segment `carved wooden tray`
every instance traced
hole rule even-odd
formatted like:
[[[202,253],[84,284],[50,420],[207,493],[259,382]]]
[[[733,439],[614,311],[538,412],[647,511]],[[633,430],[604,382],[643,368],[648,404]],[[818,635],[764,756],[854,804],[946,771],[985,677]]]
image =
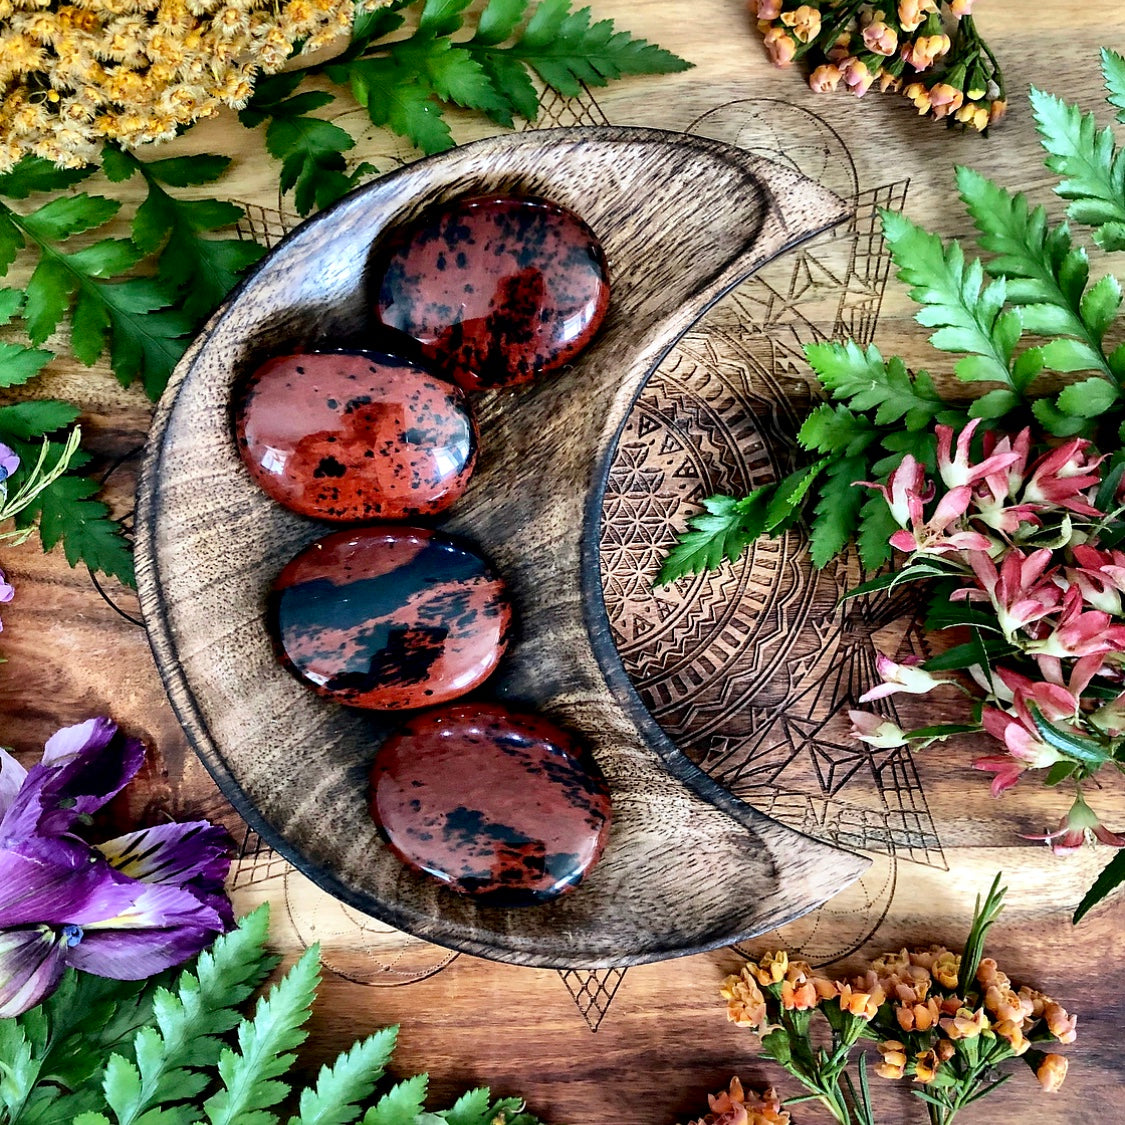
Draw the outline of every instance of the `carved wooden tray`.
[[[495,137],[407,167],[355,193],[298,229],[272,252],[212,320],[180,364],[156,414],[137,498],[137,560],[141,602],[158,667],[189,739],[228,797],[269,842],[332,894],[396,927],[454,948],[520,964],[575,968],[639,963],[730,944],[800,916],[857,878],[868,862],[787,828],[731,796],[679,752],[653,720],[630,683],[613,642],[599,578],[599,532],[608,471],[632,405],[650,372],[712,303],[768,260],[846,216],[841,200],[797,174],[723,143],[655,130],[607,128],[553,130]],[[534,707],[585,736],[613,790],[615,823],[603,860],[578,891],[547,905],[519,910],[481,907],[404,868],[384,846],[366,811],[366,770],[393,717],[351,712],[304,692],[275,661],[264,621],[266,590],[282,563],[326,529],[276,506],[254,487],[238,460],[228,422],[231,384],[270,353],[360,335],[366,318],[365,271],[371,245],[382,230],[412,218],[428,205],[471,190],[522,191],[556,200],[584,217],[607,248],[613,294],[610,314],[595,345],[567,373],[534,387],[478,401],[482,455],[469,491],[442,526],[476,542],[506,578],[522,625],[520,638],[482,694]]]

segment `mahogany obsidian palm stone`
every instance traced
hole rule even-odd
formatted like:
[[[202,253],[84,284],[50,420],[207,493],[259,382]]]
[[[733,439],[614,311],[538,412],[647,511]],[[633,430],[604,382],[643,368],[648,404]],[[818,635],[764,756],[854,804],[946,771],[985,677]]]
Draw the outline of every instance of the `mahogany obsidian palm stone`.
[[[497,703],[463,703],[427,711],[411,719],[380,747],[371,772],[370,807],[391,848],[403,861],[453,889],[493,905],[524,906],[545,902],[575,887],[600,857],[610,829],[610,799],[607,784],[592,760],[573,736],[540,716],[512,712]]]
[[[434,514],[448,507],[464,493],[475,464],[478,445],[475,425],[463,391],[404,359],[382,352],[297,354],[273,358],[260,367],[242,387],[234,407],[238,449],[254,480],[275,500],[300,513],[320,519],[340,521],[393,520]]]
[[[605,257],[597,237],[580,218],[564,208],[542,199],[483,196],[458,199],[423,215],[414,225],[392,232],[377,250],[373,262],[375,316],[383,323],[416,339],[425,357],[467,390],[513,386],[566,364],[590,343],[605,315],[610,297]]]
[[[458,541],[424,528],[385,525],[333,533],[303,550],[281,571],[272,588],[269,605],[270,625],[283,663],[301,680],[321,694],[348,705],[379,710],[409,709],[449,701],[475,688],[493,672],[508,643],[512,617],[503,583],[480,557]]]

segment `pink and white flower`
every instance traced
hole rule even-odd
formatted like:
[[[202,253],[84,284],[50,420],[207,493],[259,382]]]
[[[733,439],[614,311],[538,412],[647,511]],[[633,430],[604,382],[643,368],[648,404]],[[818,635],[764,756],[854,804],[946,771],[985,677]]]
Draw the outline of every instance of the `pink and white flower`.
[[[950,678],[935,676],[922,668],[920,659],[916,657],[907,657],[899,664],[882,654],[878,654],[876,660],[876,669],[883,682],[868,691],[859,699],[859,703],[866,703],[898,693],[915,694],[925,694],[942,684],[956,682]]]
[[[1092,608],[1114,615],[1121,615],[1123,606],[1122,595],[1125,591],[1125,552],[1114,550],[1102,550],[1086,545],[1077,545],[1071,549],[1078,566],[1065,570],[1067,581],[1081,591],[1083,601]]]
[[[1080,705],[1079,698],[1061,685],[1032,680],[1011,670],[999,668],[996,673],[1011,692],[1013,699],[1011,707],[1002,710],[995,707],[985,707],[982,714],[982,723],[986,731],[1004,744],[1009,757],[991,755],[982,757],[973,763],[974,768],[996,773],[992,786],[992,794],[997,797],[1006,789],[1016,784],[1025,770],[1046,768],[1061,760],[1063,755],[1047,743],[1040,734],[1030,709],[1033,704],[1047,720],[1058,725],[1067,725],[1078,716]]]
[[[1013,440],[1009,434],[998,440],[993,433],[986,433],[982,439],[986,459],[999,454],[1015,454],[1015,460],[1005,467],[988,473],[974,490],[973,503],[976,518],[995,530],[1012,536],[1023,525],[1038,526],[1041,522],[1038,516],[1039,505],[1014,502],[1023,485],[1030,448],[1030,429],[1025,427]]]
[[[896,522],[902,529],[923,522],[923,506],[934,496],[934,484],[926,481],[924,467],[910,454],[906,454],[888,478],[886,485],[865,481],[854,482],[858,486],[872,488],[882,494]]]
[[[1099,817],[1079,794],[1068,813],[1060,821],[1056,831],[1042,835],[1026,835],[1025,839],[1046,841],[1055,855],[1068,855],[1080,850],[1088,843],[1094,840],[1115,848],[1125,847],[1125,837],[1110,831],[1101,822]]]
[[[1097,610],[1085,610],[1081,589],[1071,586],[1063,596],[1062,609],[1057,619],[1046,628],[1037,631],[1041,634],[1023,645],[1026,652],[1061,658],[1075,658],[1096,655],[1103,655],[1112,651],[1125,651],[1125,625],[1113,625],[1110,614]]]
[[[1019,460],[1019,453],[1013,450],[997,450],[976,465],[970,462],[970,446],[981,419],[973,419],[958,435],[954,454],[952,447],[953,431],[950,426],[936,425],[938,472],[947,488],[956,490],[962,486],[975,484],[1007,469]]]
[[[1006,552],[998,569],[988,553],[981,551],[970,552],[969,562],[980,589],[968,587],[953,593],[952,600],[983,601],[982,594],[992,603],[1001,629],[1009,642],[1014,642],[1019,631],[1056,611],[1063,598],[1063,591],[1051,580],[1047,569],[1052,560],[1052,552],[1044,548],[1026,556],[1020,549],[1013,548]]]
[[[1074,438],[1039,458],[1031,468],[1031,475],[1024,490],[1023,498],[1026,502],[1051,505],[1089,516],[1098,517],[1102,514],[1089,501],[1083,493],[1099,484],[1098,468],[1105,456],[1090,458],[1092,447],[1089,440]]]
[[[907,745],[906,733],[895,723],[886,717],[870,712],[858,710],[849,710],[848,714],[852,724],[851,735],[855,739],[879,749],[889,749]]]

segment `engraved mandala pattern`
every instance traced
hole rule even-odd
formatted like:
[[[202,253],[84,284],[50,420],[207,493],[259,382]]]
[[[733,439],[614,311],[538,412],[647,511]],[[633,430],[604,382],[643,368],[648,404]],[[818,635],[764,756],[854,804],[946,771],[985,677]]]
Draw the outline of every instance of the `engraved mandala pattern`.
[[[854,217],[848,225],[771,264],[721,302],[671,350],[643,390],[625,426],[608,479],[601,532],[601,567],[606,608],[626,671],[655,719],[683,751],[735,795],[793,827],[873,857],[872,868],[850,890],[785,931],[784,942],[821,964],[845,956],[875,932],[890,906],[899,859],[946,867],[915,765],[907,752],[874,750],[850,739],[846,712],[873,682],[876,650],[900,655],[923,651],[913,605],[905,598],[855,599],[836,612],[838,598],[861,579],[854,560],[816,572],[799,531],[755,543],[737,562],[659,590],[651,585],[676,531],[710,493],[744,494],[789,472],[796,464],[795,434],[813,383],[802,345],[835,336],[871,340],[891,262],[878,232],[878,208],[901,207],[908,186],[904,181],[861,192],[848,151],[830,126],[802,109],[779,102],[732,102],[701,117],[691,129],[787,163],[853,201]],[[819,936],[850,931],[850,943]]]

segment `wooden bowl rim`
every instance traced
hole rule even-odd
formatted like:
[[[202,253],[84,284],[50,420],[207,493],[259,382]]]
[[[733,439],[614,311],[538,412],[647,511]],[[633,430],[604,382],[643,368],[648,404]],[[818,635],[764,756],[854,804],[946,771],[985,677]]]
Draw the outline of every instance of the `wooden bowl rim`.
[[[241,280],[199,332],[175,368],[152,418],[137,486],[135,552],[142,615],[154,661],[175,714],[190,745],[225,798],[267,845],[307,878],[347,905],[410,934],[411,918],[400,912],[397,901],[354,892],[339,880],[332,869],[312,861],[271,822],[245,792],[221,754],[179,660],[164,603],[155,540],[161,493],[160,474],[167,430],[182,386],[195,367],[197,355],[260,275],[289,244],[364,195],[466,151],[528,146],[547,139],[560,145],[578,140],[648,142],[696,150],[720,157],[737,154],[741,160],[768,166],[771,162],[724,142],[671,130],[624,126],[571,126],[492,135],[409,163],[354,190],[283,235]],[[590,482],[581,532],[581,601],[592,650],[612,692],[666,771],[710,804],[742,824],[747,814],[779,823],[732,794],[686,756],[656,722],[629,678],[613,638],[601,582],[598,531],[613,458],[628,420],[627,412],[612,439],[605,445]],[[556,954],[540,954],[462,936],[433,933],[418,938],[468,954],[525,966],[566,969],[576,964]],[[581,958],[581,968],[596,968],[640,965],[719,949],[754,935],[723,934],[714,938],[607,958]],[[693,324],[764,263],[760,262],[734,277],[701,307]],[[638,384],[631,405],[641,396],[653,373],[682,337],[681,332],[651,364]],[[871,861],[786,825],[785,830],[854,859],[862,872]],[[783,244],[769,260],[780,256],[818,232],[801,231]],[[797,919],[818,906],[813,904],[776,920],[776,927]],[[840,211],[822,230],[845,220],[850,214],[842,199]],[[770,185],[762,179],[758,186],[769,201],[776,199]]]

